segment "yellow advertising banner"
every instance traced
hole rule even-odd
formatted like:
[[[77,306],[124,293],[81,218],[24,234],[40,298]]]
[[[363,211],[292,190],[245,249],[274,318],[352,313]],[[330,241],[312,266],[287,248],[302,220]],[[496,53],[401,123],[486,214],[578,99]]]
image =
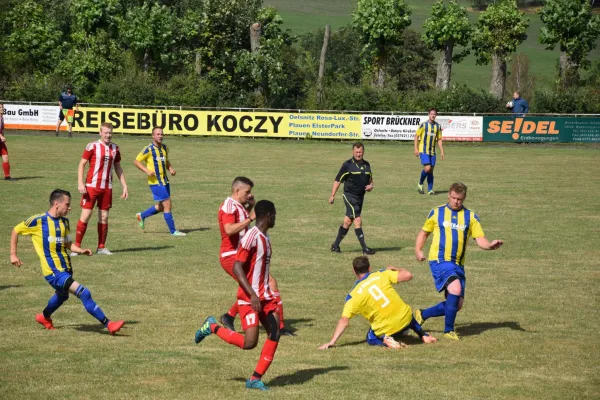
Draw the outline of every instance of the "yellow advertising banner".
[[[122,108],[94,108],[82,107],[75,114],[73,125],[74,131],[96,132],[104,121],[113,124],[115,133],[138,134],[150,134],[153,126],[162,126],[167,134],[209,136],[236,136],[325,139],[361,139],[361,119],[359,114],[284,113],[241,111],[200,111]]]

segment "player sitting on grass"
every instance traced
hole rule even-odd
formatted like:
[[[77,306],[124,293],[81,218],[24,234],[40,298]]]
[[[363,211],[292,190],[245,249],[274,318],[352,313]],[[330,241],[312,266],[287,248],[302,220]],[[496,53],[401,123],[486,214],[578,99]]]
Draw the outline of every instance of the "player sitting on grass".
[[[368,320],[371,326],[367,336],[368,345],[383,346],[394,348],[403,348],[407,345],[399,341],[401,336],[407,333],[409,329],[414,330],[424,343],[435,343],[437,339],[423,331],[421,327],[413,317],[411,308],[405,303],[392,286],[394,284],[411,280],[413,276],[411,272],[401,268],[390,266],[385,270],[371,272],[370,264],[367,256],[361,256],[353,259],[353,266],[354,272],[358,279],[353,288],[347,296],[343,311],[332,338],[329,342],[322,345],[319,349],[324,350],[334,345],[344,332],[353,316],[360,314]]]

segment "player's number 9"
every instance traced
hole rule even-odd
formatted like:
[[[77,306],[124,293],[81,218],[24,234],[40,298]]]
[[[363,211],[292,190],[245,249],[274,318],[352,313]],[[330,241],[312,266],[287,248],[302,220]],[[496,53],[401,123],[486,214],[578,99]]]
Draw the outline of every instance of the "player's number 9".
[[[384,308],[391,303],[390,302],[389,300],[384,294],[378,286],[374,285],[371,285],[368,290],[374,300],[378,301],[383,299],[384,301],[382,305],[381,304],[381,308]]]

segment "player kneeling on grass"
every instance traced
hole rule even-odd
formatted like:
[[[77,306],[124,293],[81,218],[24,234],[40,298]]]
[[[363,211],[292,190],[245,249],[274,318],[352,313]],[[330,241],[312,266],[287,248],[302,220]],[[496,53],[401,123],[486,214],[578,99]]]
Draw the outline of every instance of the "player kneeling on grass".
[[[253,374],[246,382],[246,388],[264,390],[268,389],[261,380],[272,362],[277,348],[280,335],[279,306],[275,291],[270,286],[269,272],[271,253],[271,246],[267,231],[274,226],[276,213],[274,204],[267,200],[260,200],[255,207],[256,221],[255,226],[246,233],[242,239],[238,248],[233,271],[239,284],[237,297],[242,325],[245,335],[238,333],[219,325],[214,317],[208,317],[195,335],[195,342],[199,343],[207,336],[214,333],[224,341],[245,350],[253,349],[257,345],[259,334],[259,322],[264,326],[268,334],[257,365]]]
[[[398,340],[410,329],[416,333],[424,343],[435,343],[437,339],[423,331],[421,327],[413,317],[411,308],[405,303],[392,286],[394,284],[411,280],[413,276],[411,272],[404,269],[390,266],[385,270],[371,272],[370,264],[367,256],[361,256],[353,259],[353,266],[354,272],[358,279],[353,288],[347,296],[343,311],[332,338],[329,342],[318,348],[324,350],[334,345],[344,332],[353,316],[360,314],[369,320],[371,327],[367,335],[367,341],[368,345],[383,346],[394,348],[402,348],[407,346]]]
[[[50,299],[42,314],[36,314],[36,321],[49,330],[55,329],[50,317],[68,298],[70,293],[79,298],[88,312],[107,328],[110,334],[115,334],[124,325],[124,321],[110,321],[92,298],[89,290],[72,278],[72,272],[71,263],[68,251],[74,252],[78,254],[91,256],[92,252],[88,249],[83,249],[71,243],[69,222],[66,216],[70,210],[71,194],[67,191],[56,189],[50,195],[50,209],[44,214],[33,216],[13,228],[11,236],[11,263],[18,268],[23,264],[17,255],[18,235],[28,235],[32,236],[34,247],[40,259],[43,274],[47,282],[55,289],[55,293]]]

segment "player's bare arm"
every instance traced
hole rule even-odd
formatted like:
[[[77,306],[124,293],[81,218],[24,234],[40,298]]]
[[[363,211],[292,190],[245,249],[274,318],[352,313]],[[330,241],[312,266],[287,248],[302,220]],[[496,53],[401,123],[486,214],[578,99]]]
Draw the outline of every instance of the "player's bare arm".
[[[419,140],[419,136],[415,134],[414,143],[414,153],[415,157],[419,157],[419,152],[418,148]]]
[[[374,188],[374,183],[372,179],[371,179],[369,183],[365,188],[366,191],[369,192],[373,190]]]
[[[18,239],[18,233],[13,229],[11,233],[10,250],[10,256],[11,264],[17,267],[19,267],[24,264],[22,262],[17,255]]]
[[[246,294],[250,296],[252,309],[257,312],[260,312],[261,308],[260,300],[256,293],[248,281],[243,269],[242,263],[236,260],[233,271],[237,279],[239,284],[246,293]]]
[[[251,215],[251,216],[240,222],[236,223],[234,223],[224,224],[223,227],[227,236],[233,236],[237,234],[249,226],[255,218],[255,213],[253,218],[252,213]]]
[[[89,249],[83,249],[71,242],[67,242],[66,244],[65,242],[65,247],[71,251],[80,255],[83,255],[92,256],[93,252]]]
[[[134,164],[137,168],[143,172],[148,176],[156,176],[155,172],[153,171],[148,170],[140,161],[136,160],[134,160]]]
[[[172,165],[168,160],[167,162],[167,168],[169,172],[172,176],[174,176],[176,175],[176,171],[172,166]]]
[[[474,239],[479,247],[484,250],[495,250],[499,248],[503,245],[503,241],[501,240],[494,240],[490,242],[486,237],[482,237]]]
[[[409,281],[413,278],[413,274],[409,271],[403,268],[393,267],[388,267],[388,269],[392,269],[398,272],[397,281],[400,282],[405,282]]]
[[[121,198],[127,200],[128,198],[128,188],[124,174],[123,170],[120,164],[120,162],[116,163],[114,163],[115,172],[121,183],[122,188],[123,192],[122,193]]]
[[[331,195],[329,199],[329,203],[332,204],[334,203],[335,197],[340,185],[340,182],[338,181],[334,181]]]
[[[424,232],[426,231],[421,230],[417,237],[416,241],[415,250],[416,259],[419,261],[423,261],[427,260],[423,253],[423,248],[427,239],[430,234],[429,232]]]
[[[444,160],[445,156],[444,157],[443,143],[442,145],[443,139],[440,137],[438,140],[438,146],[440,150],[441,159]]]
[[[326,343],[319,347],[320,350],[325,350],[335,345],[336,342],[341,336],[344,332],[346,328],[349,324],[349,318],[345,317],[342,317],[338,322],[338,323],[335,330],[331,340],[327,343]]]
[[[0,132],[0,141],[2,142],[6,142],[6,137],[2,134]]]
[[[79,193],[84,194],[87,192],[86,187],[83,178],[85,165],[88,163],[88,160],[82,158],[79,163],[78,168],[78,189]]]

